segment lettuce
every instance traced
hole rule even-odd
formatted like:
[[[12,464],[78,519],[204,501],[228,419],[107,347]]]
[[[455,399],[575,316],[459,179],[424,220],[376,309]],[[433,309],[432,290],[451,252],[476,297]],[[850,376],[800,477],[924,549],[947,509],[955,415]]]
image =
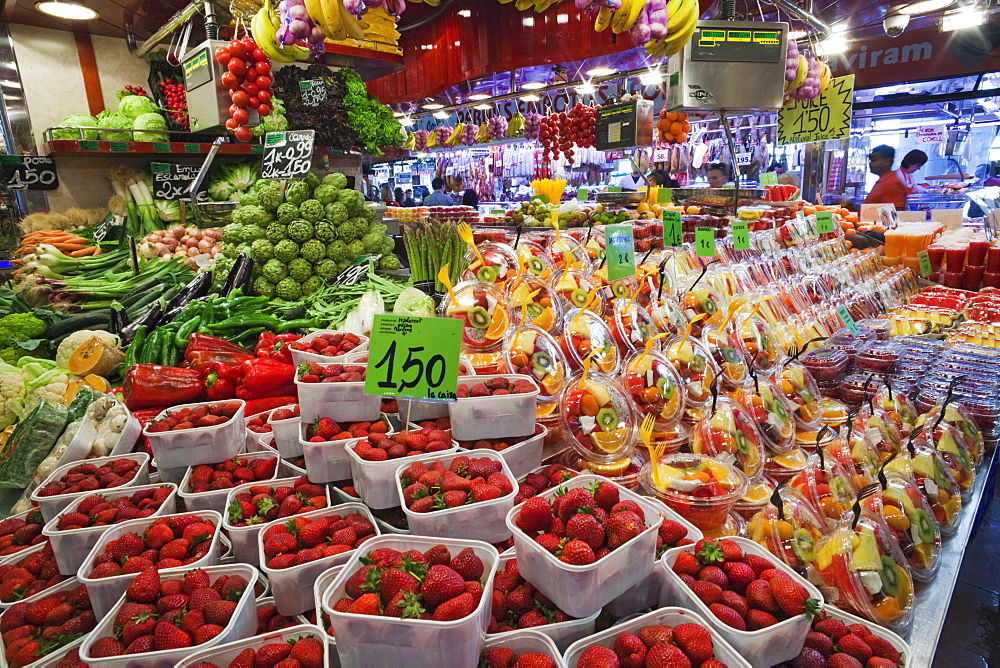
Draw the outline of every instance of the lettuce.
[[[166,120],[158,113],[143,113],[134,120],[133,127],[136,130],[167,130],[167,125]],[[135,132],[134,137],[136,141],[154,142],[169,142],[168,135],[164,133],[146,132]]]
[[[97,119],[89,115],[77,114],[73,114],[66,117],[59,125],[72,127],[85,126],[93,127],[98,125]],[[54,130],[51,137],[56,140],[79,140],[81,137],[78,131],[66,129],[67,130]],[[99,131],[95,130],[85,130],[83,133],[83,139],[88,140],[95,140],[99,139]]]
[[[134,120],[145,114],[156,113],[158,110],[154,102],[146,96],[128,95],[119,100],[119,113],[128,118]]]
[[[130,119],[121,114],[110,112],[106,110],[101,112],[98,116],[97,121],[97,125],[103,128],[119,129],[131,127],[132,123]],[[132,139],[132,132],[125,132],[103,131],[99,133],[101,140],[118,141],[127,141]]]
[[[432,298],[418,289],[413,287],[408,287],[401,292],[395,301],[392,312],[396,315],[415,316],[434,316],[434,302]]]

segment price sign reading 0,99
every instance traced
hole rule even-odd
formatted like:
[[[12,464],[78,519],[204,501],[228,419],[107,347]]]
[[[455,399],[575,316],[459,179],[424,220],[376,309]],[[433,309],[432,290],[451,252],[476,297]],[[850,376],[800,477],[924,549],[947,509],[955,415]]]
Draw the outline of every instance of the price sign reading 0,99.
[[[455,318],[414,317],[390,315],[376,315],[373,322],[365,384],[365,393],[437,401],[454,401],[456,397],[463,321]]]
[[[284,179],[303,177],[308,174],[312,165],[315,130],[310,130],[267,133],[265,140],[265,149],[262,158],[261,178]]]

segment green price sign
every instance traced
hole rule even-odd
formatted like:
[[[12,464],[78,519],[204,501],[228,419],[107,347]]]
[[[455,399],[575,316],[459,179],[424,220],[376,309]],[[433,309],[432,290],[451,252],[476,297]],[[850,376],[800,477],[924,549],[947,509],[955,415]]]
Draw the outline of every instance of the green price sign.
[[[859,329],[854,320],[844,305],[840,305],[835,309],[838,315],[850,333],[854,336],[858,336],[860,333]]]
[[[777,185],[777,173],[775,172],[760,173],[759,182],[760,186]]]
[[[672,203],[672,194],[670,188],[666,188],[660,187],[657,193],[657,202],[661,204],[668,204]]]
[[[99,151],[99,144],[97,141],[89,140],[79,141],[79,146],[81,150],[86,151]]]
[[[715,257],[715,232],[714,228],[708,227],[697,227],[695,230],[696,256],[700,257]]]
[[[589,197],[589,188],[579,188],[577,192],[577,201],[586,201]]]
[[[373,323],[365,384],[365,393],[378,395],[440,401],[452,401],[456,399],[463,320],[455,318],[415,317],[388,315],[376,315]]]
[[[110,141],[110,150],[113,152],[128,152],[128,142],[120,141]]]
[[[157,153],[171,153],[171,147],[170,143],[164,142],[153,142],[153,151]]]
[[[609,186],[607,190],[609,192],[615,193],[618,192],[622,192],[622,188],[619,186]]]
[[[681,218],[681,212],[674,210],[665,210],[662,212],[664,239],[664,245],[668,247],[680,247],[683,242]]]
[[[184,143],[184,153],[202,153],[201,145],[196,143]]]
[[[920,275],[926,278],[934,271],[930,260],[928,251],[924,250],[917,253],[919,264]]]
[[[607,225],[605,229],[605,248],[608,270],[608,279],[612,281],[635,275],[636,271],[634,242],[632,229],[631,225]]]
[[[746,250],[750,248],[749,239],[749,235],[747,223],[745,220],[735,220],[732,224],[733,246],[734,250]]]
[[[818,232],[821,234],[832,233],[834,230],[834,221],[832,212],[828,211],[819,211],[815,213]]]

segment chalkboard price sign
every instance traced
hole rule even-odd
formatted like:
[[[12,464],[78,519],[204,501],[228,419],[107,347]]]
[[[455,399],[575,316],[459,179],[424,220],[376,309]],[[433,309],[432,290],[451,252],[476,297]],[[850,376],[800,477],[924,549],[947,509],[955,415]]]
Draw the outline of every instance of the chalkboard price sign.
[[[54,190],[60,187],[54,159],[46,157],[25,155],[1,155],[0,160],[0,176],[11,189],[34,190]]]
[[[312,107],[317,107],[327,101],[327,91],[325,83],[320,79],[313,80],[299,81],[299,87],[303,106]]]
[[[189,200],[189,189],[191,184],[196,178],[201,170],[200,166],[181,165],[170,163],[151,163],[151,169],[153,181],[154,198],[173,201]],[[198,202],[204,202],[210,201],[207,191],[198,192]]]
[[[294,131],[267,133],[265,140],[265,151],[262,159],[261,178],[270,179],[286,179],[306,176],[311,171],[315,130]]]

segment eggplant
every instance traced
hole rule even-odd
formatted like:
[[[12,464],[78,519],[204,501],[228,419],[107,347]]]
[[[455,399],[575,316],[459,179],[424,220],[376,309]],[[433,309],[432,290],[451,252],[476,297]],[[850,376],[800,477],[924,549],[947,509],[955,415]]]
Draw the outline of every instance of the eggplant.
[[[225,297],[229,295],[234,289],[248,287],[250,283],[253,261],[251,258],[244,253],[240,253],[223,286],[219,292],[220,296]]]
[[[139,316],[132,322],[123,328],[119,334],[122,343],[125,347],[132,342],[139,327],[143,325],[147,325],[147,331],[152,331],[159,322],[163,309],[159,300],[152,304]]]
[[[124,307],[117,302],[113,302],[111,309],[109,328],[109,332],[118,336],[129,323],[129,317]]]
[[[207,295],[211,287],[212,277],[210,273],[206,272],[202,272],[189,282],[163,309],[165,313],[169,313],[179,306],[184,306],[194,299]]]

